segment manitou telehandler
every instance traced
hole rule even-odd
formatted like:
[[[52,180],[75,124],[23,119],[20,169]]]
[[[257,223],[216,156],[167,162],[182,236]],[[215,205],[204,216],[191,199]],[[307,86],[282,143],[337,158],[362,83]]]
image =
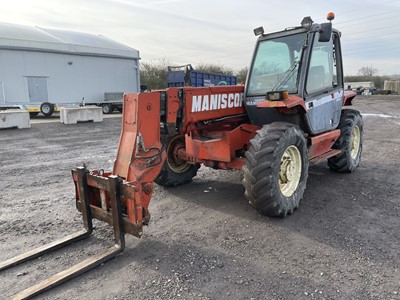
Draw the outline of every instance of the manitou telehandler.
[[[17,297],[29,297],[71,278],[99,264],[122,251],[124,247],[124,234],[129,233],[140,238],[142,234],[142,226],[150,221],[149,203],[153,190],[153,182],[168,187],[188,183],[196,174],[200,165],[223,170],[243,170],[245,197],[259,212],[268,216],[284,217],[297,209],[306,187],[309,163],[327,159],[330,169],[340,172],[354,172],[360,161],[363,138],[363,123],[360,113],[355,110],[342,108],[350,105],[356,93],[344,91],[340,31],[332,29],[332,23],[314,24],[310,17],[305,17],[299,27],[289,28],[279,32],[265,34],[262,27],[253,30],[258,38],[245,86],[206,87],[202,88],[183,87],[144,93],[124,95],[124,106],[121,133],[118,152],[112,172],[79,168],[71,171],[76,189],[76,207],[82,212],[85,230],[1,264],[1,270],[90,235],[92,231],[92,217],[107,222],[114,227],[116,246],[55,276],[48,280],[20,293]],[[331,12],[328,16],[329,22],[335,18]]]

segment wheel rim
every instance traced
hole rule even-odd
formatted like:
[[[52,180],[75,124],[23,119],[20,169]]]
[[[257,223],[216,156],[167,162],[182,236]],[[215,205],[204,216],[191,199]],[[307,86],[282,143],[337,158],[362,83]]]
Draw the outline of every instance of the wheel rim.
[[[167,149],[167,163],[171,170],[175,173],[183,173],[187,171],[192,165],[183,160],[179,157],[179,150],[181,149],[185,149],[185,144],[181,137],[177,137],[170,142]]]
[[[48,113],[50,112],[50,108],[49,105],[43,105],[42,108],[42,112],[47,114]]]
[[[358,155],[361,141],[361,136],[360,129],[358,125],[355,125],[352,130],[350,148],[351,146],[350,151],[352,159],[356,159]]]
[[[286,198],[292,196],[297,189],[299,185],[300,181],[302,168],[302,164],[301,155],[299,150],[296,146],[292,145],[285,150],[282,156],[280,164],[279,177],[279,184],[281,192]]]
[[[106,106],[103,106],[103,112],[105,113],[109,113],[110,111],[110,109],[108,105],[104,105]]]

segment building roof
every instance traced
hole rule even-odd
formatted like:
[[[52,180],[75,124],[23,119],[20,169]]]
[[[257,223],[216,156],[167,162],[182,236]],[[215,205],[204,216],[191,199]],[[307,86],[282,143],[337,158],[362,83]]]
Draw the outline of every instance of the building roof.
[[[90,34],[86,33],[29,26],[6,23],[0,22],[0,49],[7,49],[50,52],[57,53],[62,53],[83,55],[98,56],[133,58],[139,58],[139,51],[101,35]]]

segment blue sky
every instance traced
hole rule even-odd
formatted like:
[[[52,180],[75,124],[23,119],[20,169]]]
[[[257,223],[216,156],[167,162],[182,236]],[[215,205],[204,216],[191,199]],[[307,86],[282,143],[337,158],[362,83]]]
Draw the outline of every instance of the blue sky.
[[[250,0],[246,1],[224,0],[150,0],[146,1],[130,0],[70,0],[66,1],[56,0],[0,0],[2,14],[0,21],[4,22],[101,34],[139,50],[143,61],[150,61],[165,58],[172,64],[201,63],[220,64],[236,69],[249,65],[255,42],[255,37],[252,30],[256,27],[263,26],[266,32],[276,31],[299,24],[304,16],[311,16],[315,22],[323,22],[327,13],[332,10],[336,15],[333,25],[342,32],[342,48],[346,75],[355,75],[362,66],[372,66],[379,70],[379,75],[400,74],[400,22],[398,16],[400,12],[400,0],[365,1],[325,0],[310,0],[306,1],[282,0]]]

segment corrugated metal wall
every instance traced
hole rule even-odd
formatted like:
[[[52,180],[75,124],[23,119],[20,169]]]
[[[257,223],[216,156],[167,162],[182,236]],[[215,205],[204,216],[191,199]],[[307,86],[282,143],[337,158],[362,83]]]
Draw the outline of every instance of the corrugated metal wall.
[[[4,92],[6,103],[28,103],[30,99],[28,84],[30,77],[42,77],[46,79],[36,81],[47,86],[48,101],[55,103],[67,103],[80,102],[84,96],[86,103],[101,101],[104,97],[104,92],[135,92],[139,91],[139,81],[137,77],[138,64],[138,60],[134,58],[130,59],[106,57],[87,56],[68,54],[62,54],[30,51],[14,50],[1,50],[0,51],[0,80],[3,84]],[[3,91],[0,90],[1,98],[3,98]],[[37,86],[38,90],[43,87]]]

